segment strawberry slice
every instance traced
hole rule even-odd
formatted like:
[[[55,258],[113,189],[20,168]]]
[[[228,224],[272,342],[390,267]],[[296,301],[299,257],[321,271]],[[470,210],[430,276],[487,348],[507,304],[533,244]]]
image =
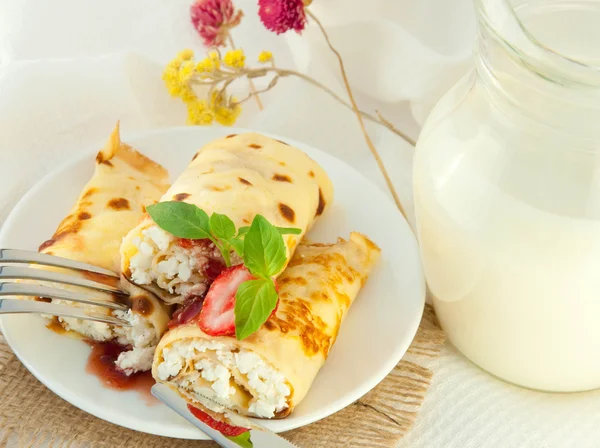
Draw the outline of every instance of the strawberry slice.
[[[203,332],[209,335],[214,336],[235,335],[235,317],[234,313],[235,301],[235,295],[240,285],[244,282],[255,278],[243,264],[240,264],[226,269],[214,280],[204,300],[198,323]]]
[[[220,432],[225,436],[230,437],[236,437],[250,430],[242,427],[233,426],[229,424],[214,418],[206,412],[205,412],[189,404],[187,406],[191,413],[198,419],[212,428]]]
[[[243,264],[224,269],[219,276],[214,280],[207,293],[198,319],[198,323],[202,331],[208,335],[213,336],[229,336],[235,334],[235,316],[234,312],[235,304],[235,296],[240,285],[246,281],[256,279]],[[272,317],[278,311],[279,299],[275,307],[269,317]],[[278,286],[275,281],[275,287],[278,292]]]

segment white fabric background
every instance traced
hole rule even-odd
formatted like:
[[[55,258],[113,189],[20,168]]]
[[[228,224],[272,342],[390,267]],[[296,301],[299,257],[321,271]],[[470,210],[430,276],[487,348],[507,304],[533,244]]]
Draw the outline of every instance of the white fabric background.
[[[180,103],[168,97],[160,79],[162,66],[179,50],[187,46],[201,51],[201,44],[188,22],[189,0],[52,0],[0,0],[0,190],[0,222],[19,198],[40,177],[92,143],[101,144],[117,119],[121,120],[123,136],[146,129],[185,124],[185,111]],[[325,23],[334,42],[343,53],[362,109],[379,109],[396,125],[414,137],[433,103],[468,68],[475,30],[471,0],[315,0],[312,8]],[[542,394],[511,387],[485,374],[448,347],[440,358],[433,384],[415,428],[401,443],[402,448],[538,447],[549,448],[600,446],[600,392],[565,395]],[[274,92],[262,96],[267,109],[260,113],[250,104],[238,124],[276,133],[307,142],[349,162],[385,189],[385,184],[364,143],[353,115],[321,92],[297,80],[283,80]],[[302,36],[277,37],[263,30],[256,19],[254,0],[237,0],[247,13],[241,27],[233,32],[238,44],[243,44],[250,60],[262,49],[272,49],[280,66],[296,66],[342,93],[335,61],[325,49],[318,33],[311,28]],[[406,207],[412,208],[411,178],[412,148],[385,129],[369,123],[369,129]]]

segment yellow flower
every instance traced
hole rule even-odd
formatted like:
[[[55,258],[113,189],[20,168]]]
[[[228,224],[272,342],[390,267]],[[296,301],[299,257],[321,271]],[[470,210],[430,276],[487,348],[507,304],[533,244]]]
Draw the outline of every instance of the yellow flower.
[[[166,66],[162,77],[167,87],[169,94],[174,97],[180,97],[185,102],[193,101],[197,98],[189,84],[190,80],[194,74],[196,69],[195,64],[191,61],[187,60],[187,61],[175,63],[173,61]]]
[[[204,60],[201,61],[196,64],[196,70],[198,73],[202,73],[209,70],[206,70],[206,65]]]
[[[241,107],[234,97],[227,96],[225,91],[221,96],[214,88],[206,99],[199,99],[193,90],[191,84],[194,77],[206,78],[207,74],[219,70],[221,62],[233,68],[243,68],[245,63],[244,53],[242,49],[229,51],[221,61],[220,53],[215,51],[211,52],[202,60],[198,62],[194,61],[194,53],[190,50],[185,50],[179,53],[176,58],[169,62],[165,68],[162,77],[170,94],[175,97],[180,97],[187,106],[188,116],[187,122],[191,125],[209,125],[215,122],[225,126],[233,125],[241,113]]]
[[[191,61],[184,61],[181,66],[178,73],[179,81],[182,85],[186,85],[194,74],[196,69],[196,64]]]
[[[241,48],[236,50],[229,50],[225,55],[223,59],[224,64],[230,67],[235,68],[243,68],[245,64],[245,57],[244,52]]]
[[[205,100],[197,100],[187,103],[188,113],[188,118],[187,122],[191,125],[211,125],[214,119],[214,114],[212,109],[208,107]]]
[[[188,103],[193,102],[197,100],[197,97],[192,88],[188,86],[182,86],[179,95],[182,100],[186,103]]]
[[[220,55],[217,51],[213,51],[208,54],[208,58],[206,59],[210,59],[213,63],[213,65],[216,69],[220,68]]]
[[[220,97],[217,92],[213,92],[210,101],[210,107],[212,108],[214,115],[214,119],[220,124],[226,126],[230,126],[234,124],[241,112],[241,106],[235,102],[237,98],[233,97],[226,99],[223,93]]]
[[[218,60],[214,61],[211,57],[207,57],[201,61],[197,63],[196,69],[199,73],[208,72],[212,72],[216,70],[219,66],[219,62]]]
[[[231,126],[235,123],[241,112],[241,107],[237,105],[233,107],[218,107],[215,111],[215,120],[222,125],[227,126]]]
[[[182,87],[179,76],[179,70],[169,65],[166,67],[162,77],[165,83],[170,95],[174,97],[178,97],[180,95]]]
[[[165,68],[163,72],[162,78],[165,82],[167,86],[167,87],[173,82],[178,80],[178,70],[174,68],[169,64]]]
[[[167,64],[166,69],[169,69],[178,70],[181,65],[182,61],[180,59],[176,58],[175,58]]]
[[[258,57],[258,61],[262,63],[266,63],[272,60],[273,58],[273,56],[271,52],[269,51],[262,51],[259,55]]]
[[[219,105],[221,105],[223,100],[223,95],[219,96],[218,92],[216,90],[212,90],[210,93],[209,102],[209,106],[214,109],[215,108]]]
[[[190,49],[184,49],[177,54],[176,59],[178,59],[182,61],[186,61],[191,60],[194,56],[194,52]]]

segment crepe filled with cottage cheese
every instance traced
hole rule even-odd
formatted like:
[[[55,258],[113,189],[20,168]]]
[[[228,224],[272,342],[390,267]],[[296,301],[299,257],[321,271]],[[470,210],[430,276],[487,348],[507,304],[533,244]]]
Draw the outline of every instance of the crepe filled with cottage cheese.
[[[210,143],[195,154],[190,164],[161,199],[161,202],[180,201],[195,205],[210,215],[216,212],[228,216],[238,228],[250,225],[255,215],[260,214],[275,226],[299,228],[301,234],[284,236],[288,261],[302,237],[333,200],[332,183],[323,169],[303,152],[282,142],[254,133],[229,136]],[[150,286],[168,303],[182,304],[187,300],[203,296],[211,283],[225,267],[223,256],[208,239],[188,240],[175,237],[157,226],[149,215],[127,235],[121,248],[122,258],[122,273],[135,284]],[[241,263],[240,258],[232,250],[231,259],[233,265]]]
[[[365,236],[359,233],[352,233],[348,241],[341,239],[335,244],[300,243],[287,267],[277,280],[279,291],[279,303],[276,311],[255,333],[240,341],[234,336],[209,336],[202,331],[197,321],[193,319],[170,330],[163,336],[156,350],[152,373],[156,381],[164,383],[175,389],[193,405],[199,403],[209,406],[213,402],[246,415],[264,418],[280,418],[288,416],[305,396],[335,341],[343,320],[379,257],[380,249]],[[213,399],[209,403],[203,397]]]
[[[87,263],[120,273],[120,245],[124,236],[141,220],[145,212],[145,207],[157,201],[168,188],[168,173],[164,168],[120,141],[118,124],[104,148],[97,154],[94,174],[81,193],[67,217],[62,221],[52,238],[43,243],[39,248],[40,252]],[[124,279],[120,282],[114,278],[120,288],[130,293],[131,310],[121,311],[54,299],[51,301],[81,307],[86,307],[97,313],[111,314],[131,322],[131,327],[121,327],[93,321],[70,318],[55,318],[56,322],[66,330],[75,332],[94,341],[112,341],[131,348],[121,354],[115,364],[124,372],[129,374],[150,369],[155,348],[166,327],[172,310],[151,293],[136,286]],[[90,276],[90,274],[68,272],[72,275]],[[93,280],[107,281],[111,278],[99,279],[97,274]],[[63,288],[76,288],[64,285]]]

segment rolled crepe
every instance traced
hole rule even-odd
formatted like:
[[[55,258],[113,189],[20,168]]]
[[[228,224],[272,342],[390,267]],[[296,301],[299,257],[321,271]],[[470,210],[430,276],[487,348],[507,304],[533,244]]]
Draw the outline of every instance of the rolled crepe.
[[[341,239],[335,244],[322,244],[300,243],[293,258],[278,280],[280,302],[276,313],[255,333],[243,340],[225,336],[213,337],[204,334],[195,321],[172,329],[163,336],[155,353],[152,373],[156,381],[164,383],[175,389],[193,405],[197,402],[207,405],[204,396],[227,408],[235,410],[245,415],[266,418],[280,418],[288,416],[305,396],[335,341],[344,317],[366,280],[379,256],[380,249],[363,234],[352,233],[349,242]]]
[[[83,190],[69,214],[60,224],[53,237],[39,247],[40,252],[88,263],[120,273],[120,245],[123,238],[143,217],[146,206],[156,202],[168,188],[168,173],[164,168],[120,141],[118,124],[106,145],[97,155],[95,172]],[[127,328],[86,320],[70,318],[55,318],[55,322],[66,330],[75,332],[96,341],[115,341],[124,346],[131,346],[131,350],[123,352],[117,361],[117,365],[128,374],[141,370],[150,370],[155,346],[166,329],[170,316],[170,309],[155,296],[125,280],[111,279],[124,290],[130,293],[131,310],[127,311],[116,311],[105,308],[54,299],[55,302],[86,308],[95,313],[111,314],[128,321],[133,325]],[[69,275],[80,275],[100,281],[110,282],[110,277],[79,273],[69,271]],[[93,293],[111,301],[117,299],[107,294]],[[62,286],[71,289],[76,287]]]
[[[284,143],[255,133],[232,135],[208,144],[195,154],[190,164],[160,201],[181,201],[196,205],[210,215],[215,212],[226,215],[234,222],[237,228],[250,225],[255,215],[262,214],[272,225],[302,229],[301,235],[286,235],[284,239],[290,259],[296,246],[310,227],[332,201],[333,187],[325,171],[302,151]],[[127,235],[121,248],[124,275],[137,285],[156,285],[161,298],[168,303],[182,303],[188,298],[203,295],[211,282],[224,266],[221,254],[208,240],[193,241],[176,238],[161,229],[148,217]],[[232,264],[238,264],[242,261],[232,251]]]

